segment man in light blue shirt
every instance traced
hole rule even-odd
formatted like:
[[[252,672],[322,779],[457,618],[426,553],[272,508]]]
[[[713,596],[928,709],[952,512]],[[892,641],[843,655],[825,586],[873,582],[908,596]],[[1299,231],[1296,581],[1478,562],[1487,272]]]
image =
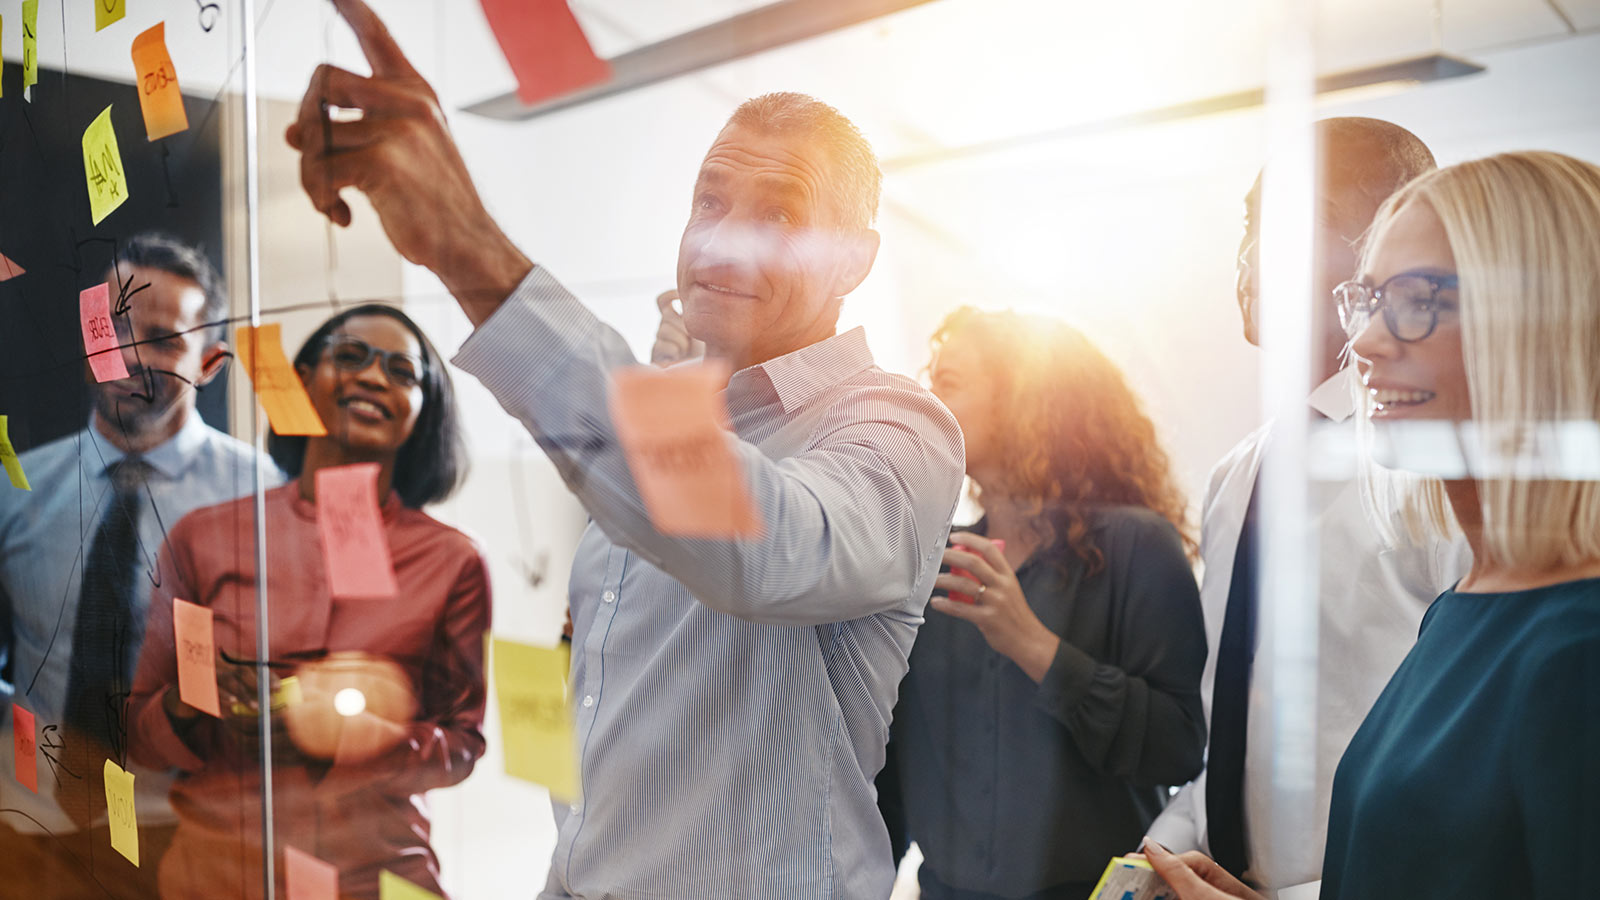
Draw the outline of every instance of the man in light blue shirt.
[[[0,884],[29,885],[30,898],[155,897],[157,864],[176,821],[167,799],[170,775],[134,768],[126,757],[125,705],[164,532],[190,510],[245,494],[255,488],[256,468],[252,448],[206,425],[195,410],[195,389],[216,376],[228,358],[223,338],[227,306],[220,279],[201,253],[168,238],[141,235],[122,245],[109,279],[114,300],[126,297],[126,314],[114,314],[130,377],[94,385],[89,427],[19,455],[33,491],[0,487],[0,779]],[[142,865],[136,868],[111,849],[101,773],[106,757],[134,773]],[[15,781],[13,703],[33,713],[36,731],[37,794]],[[98,581],[110,581],[119,605],[97,615]],[[85,723],[72,711],[74,692],[99,699]],[[269,461],[269,480],[281,478]]]
[[[456,359],[530,430],[593,518],[575,557],[569,597],[574,625],[571,695],[576,705],[583,801],[557,810],[558,840],[544,897],[761,898],[884,898],[894,879],[888,839],[871,784],[882,765],[892,704],[940,562],[964,467],[962,439],[952,416],[925,389],[875,367],[861,330],[835,334],[842,299],[868,275],[879,243],[872,229],[881,176],[867,141],[838,111],[801,94],[770,94],[742,104],[718,136],[700,168],[678,259],[678,285],[688,331],[733,372],[723,393],[732,426],[726,440],[766,525],[763,536],[742,541],[663,536],[653,528],[606,411],[609,372],[635,361],[619,336],[516,248],[485,211],[449,135],[435,96],[360,0],[337,0],[374,69],[371,79],[329,67],[319,69],[288,139],[302,154],[302,182],[316,207],[343,225],[351,215],[337,191],[351,185],[366,192],[397,250],[439,275],[477,328]],[[365,111],[360,124],[328,120],[329,104]]]

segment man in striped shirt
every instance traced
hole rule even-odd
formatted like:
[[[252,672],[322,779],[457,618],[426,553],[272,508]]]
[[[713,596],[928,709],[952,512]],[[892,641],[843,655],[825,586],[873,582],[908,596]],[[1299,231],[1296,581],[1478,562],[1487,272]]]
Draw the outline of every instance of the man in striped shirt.
[[[733,372],[724,391],[732,432],[727,439],[766,526],[763,536],[740,541],[663,536],[652,527],[606,411],[610,370],[635,361],[619,336],[513,245],[483,208],[430,90],[362,0],[334,0],[355,29],[374,72],[369,79],[324,65],[314,78],[288,140],[302,155],[302,182],[315,205],[338,224],[350,221],[338,189],[353,185],[367,194],[398,251],[439,275],[477,328],[454,361],[483,382],[544,448],[593,518],[574,559],[569,596],[574,624],[572,673],[584,801],[557,810],[558,841],[544,897],[877,898],[888,896],[894,873],[871,782],[881,765],[895,693],[940,562],[964,467],[961,435],[952,416],[925,389],[875,367],[860,329],[836,334],[841,300],[869,274],[879,242],[872,228],[881,178],[873,152],[854,126],[833,108],[800,94],[770,94],[739,106],[704,158],[680,248],[677,280],[688,331]],[[327,105],[363,110],[359,122],[329,121]]]

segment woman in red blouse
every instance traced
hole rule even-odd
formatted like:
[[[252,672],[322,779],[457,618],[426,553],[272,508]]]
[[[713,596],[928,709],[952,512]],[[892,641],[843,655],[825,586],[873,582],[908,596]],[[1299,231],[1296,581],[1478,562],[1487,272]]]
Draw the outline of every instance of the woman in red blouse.
[[[395,308],[369,304],[343,312],[322,325],[296,354],[294,365],[328,433],[320,437],[271,436],[271,453],[292,481],[265,494],[268,630],[274,709],[269,715],[277,893],[282,896],[287,847],[336,867],[341,897],[376,897],[382,869],[439,893],[424,792],[463,781],[484,749],[484,637],[491,615],[486,562],[473,540],[420,510],[455,491],[464,462],[451,383],[440,356],[413,321]],[[143,764],[181,770],[171,797],[180,826],[159,873],[164,898],[258,898],[263,895],[262,778],[257,694],[256,536],[254,498],[246,498],[196,511],[175,524],[165,547],[130,703],[131,754]],[[318,530],[317,472],[357,463],[376,464],[378,514],[398,591],[385,597],[335,597]],[[213,612],[221,718],[212,717],[180,700],[173,620],[173,597],[199,605]]]

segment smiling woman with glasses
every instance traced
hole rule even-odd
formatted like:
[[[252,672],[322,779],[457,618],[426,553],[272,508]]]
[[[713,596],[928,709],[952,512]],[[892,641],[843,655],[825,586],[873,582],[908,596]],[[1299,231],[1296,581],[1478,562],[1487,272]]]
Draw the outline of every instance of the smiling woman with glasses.
[[[1433,333],[1442,315],[1453,316],[1458,312],[1459,278],[1454,274],[1403,272],[1374,287],[1360,281],[1347,281],[1336,287],[1334,293],[1340,321],[1347,335],[1353,339],[1365,330],[1374,312],[1381,311],[1386,326],[1396,339],[1406,342],[1422,341]]]
[[[491,608],[485,560],[472,540],[418,508],[449,496],[459,480],[463,455],[451,382],[437,352],[409,316],[389,306],[365,305],[336,315],[317,329],[295,355],[294,366],[328,433],[312,437],[270,436],[272,455],[295,481],[265,494],[271,660],[256,665],[254,498],[248,497],[198,511],[182,519],[169,534],[131,699],[134,756],[152,766],[180,770],[172,795],[180,823],[159,875],[163,898],[262,897],[262,840],[238,823],[259,823],[263,768],[258,736],[265,713],[273,741],[271,771],[281,896],[285,846],[302,849],[339,869],[339,897],[376,899],[382,869],[439,893],[438,861],[431,847],[423,792],[461,782],[484,750],[484,642]],[[377,515],[398,589],[393,596],[333,597],[321,539],[319,474],[360,463],[376,465]],[[214,617],[219,717],[183,703],[178,689],[172,598],[205,606]],[[272,708],[259,709],[257,673],[266,670],[271,680]]]

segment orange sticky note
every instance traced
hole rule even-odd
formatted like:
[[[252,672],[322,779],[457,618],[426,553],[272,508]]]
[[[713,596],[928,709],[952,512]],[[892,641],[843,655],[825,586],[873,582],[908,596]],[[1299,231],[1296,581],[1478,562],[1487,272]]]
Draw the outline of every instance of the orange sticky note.
[[[482,0],[483,11],[518,82],[518,96],[522,103],[529,104],[568,93],[583,87],[608,80],[611,75],[611,65],[597,57],[565,0]]]
[[[25,273],[25,270],[3,254],[0,254],[0,283]]]
[[[131,53],[136,72],[142,110],[149,140],[153,141],[186,130],[188,123],[174,66],[164,39],[164,23],[159,23],[139,35],[132,44]]]
[[[101,30],[113,23],[122,19],[125,14],[125,0],[91,0],[95,5],[95,23],[96,31]]]
[[[82,141],[85,170],[93,224],[97,225],[127,200],[128,187],[111,118],[112,106],[108,106],[96,117],[85,131]]]
[[[499,713],[506,774],[547,787],[555,798],[567,801],[576,800],[579,792],[579,772],[572,716],[566,698],[566,681],[570,665],[570,648],[566,645],[546,648],[495,638],[492,642],[492,675]]]
[[[254,384],[256,393],[275,431],[281,435],[323,436],[327,433],[300,380],[282,349],[280,324],[270,323],[259,327],[241,326],[236,330],[235,355]]]
[[[618,437],[653,524],[663,534],[710,538],[734,538],[760,535],[763,525],[748,496],[743,470],[728,443],[725,409],[718,393],[726,381],[725,369],[711,364],[663,369],[631,367],[614,371],[610,408]]]
[[[220,718],[220,712],[215,665],[213,613],[210,609],[173,597],[173,616],[180,699],[186,704]]]
[[[103,773],[112,847],[137,867],[139,863],[138,837],[134,797],[134,774],[123,770],[113,760],[107,759],[104,764]]]
[[[288,900],[338,900],[338,871],[334,866],[287,844],[284,849],[286,887]]]
[[[104,283],[80,292],[80,325],[90,366],[97,382],[105,382],[129,377],[111,315],[109,285]]]
[[[378,463],[360,463],[319,469],[315,476],[317,520],[331,595],[336,598],[372,599],[390,599],[397,596],[398,590],[378,503],[376,482],[379,470]]]
[[[33,714],[28,710],[17,704],[13,704],[12,719],[14,738],[15,779],[31,791],[37,793],[36,723]]]
[[[405,879],[387,870],[380,870],[380,900],[443,900],[437,894],[420,887]]]
[[[31,491],[31,487],[15,450],[9,439],[8,430],[8,415],[0,415],[0,459],[14,488]]]

